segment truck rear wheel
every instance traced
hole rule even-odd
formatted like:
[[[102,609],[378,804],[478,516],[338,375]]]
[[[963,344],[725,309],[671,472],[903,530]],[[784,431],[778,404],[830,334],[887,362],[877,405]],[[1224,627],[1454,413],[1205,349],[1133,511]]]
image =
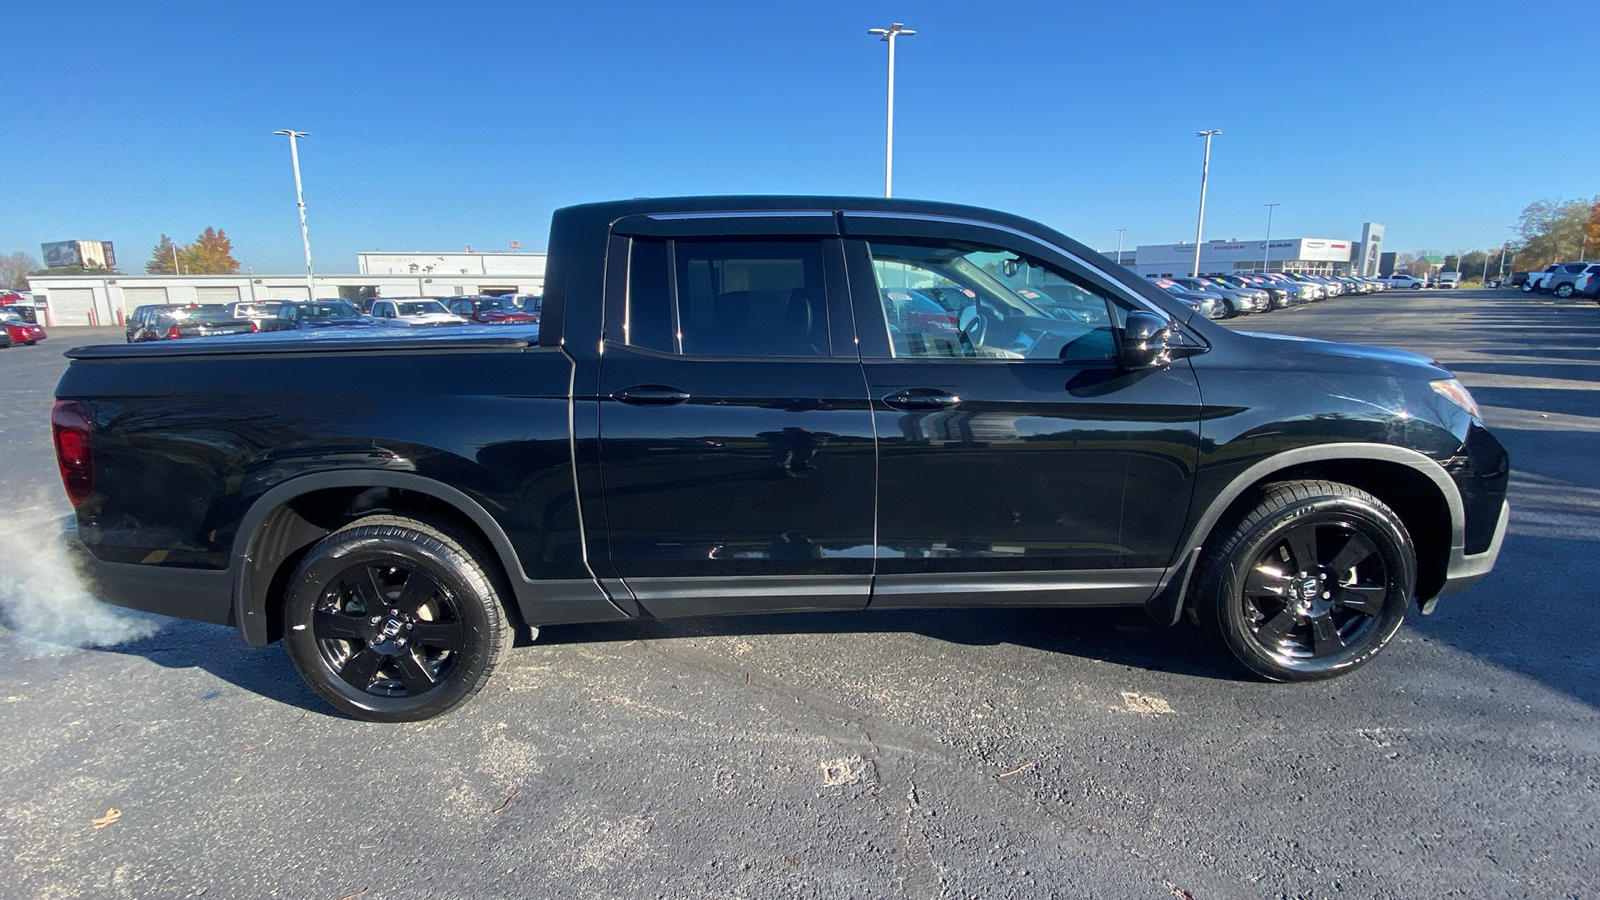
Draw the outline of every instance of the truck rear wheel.
[[[1195,607],[1203,627],[1239,663],[1258,675],[1276,681],[1302,681],[1330,678],[1355,669],[1372,659],[1399,629],[1413,596],[1416,564],[1413,544],[1400,518],[1376,497],[1343,483],[1306,480],[1267,485],[1255,507],[1222,532],[1204,556]]]
[[[290,578],[284,605],[286,645],[294,666],[317,693],[343,713],[368,721],[395,722],[427,719],[457,707],[481,689],[514,638],[486,550],[448,521],[384,515],[363,518],[327,535],[312,547]]]

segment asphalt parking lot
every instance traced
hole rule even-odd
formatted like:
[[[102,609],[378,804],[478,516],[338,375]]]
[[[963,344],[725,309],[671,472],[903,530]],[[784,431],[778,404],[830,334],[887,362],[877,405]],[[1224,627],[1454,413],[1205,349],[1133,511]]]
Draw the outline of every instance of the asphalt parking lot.
[[[1433,616],[1412,615],[1393,644],[1369,667],[1333,682],[1279,686],[1241,678],[1185,628],[1159,629],[1136,613],[1035,610],[877,612],[555,627],[513,654],[480,696],[456,713],[429,722],[385,727],[339,718],[301,683],[280,646],[251,650],[229,629],[123,613],[78,597],[49,546],[55,519],[69,511],[49,450],[48,403],[68,345],[121,339],[119,329],[56,329],[44,344],[0,351],[0,723],[0,858],[12,858],[4,896],[409,898],[417,896],[1219,898],[1256,897],[1594,897],[1600,865],[1600,631],[1593,563],[1600,541],[1600,308],[1507,291],[1422,291],[1347,298],[1246,318],[1229,327],[1398,346],[1435,356],[1471,387],[1513,460],[1512,525],[1497,570],[1477,588],[1444,599]]]

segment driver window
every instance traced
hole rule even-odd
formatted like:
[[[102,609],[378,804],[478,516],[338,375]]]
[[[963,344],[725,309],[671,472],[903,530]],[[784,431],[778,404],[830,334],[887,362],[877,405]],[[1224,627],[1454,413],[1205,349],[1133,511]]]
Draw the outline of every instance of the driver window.
[[[1114,329],[1119,308],[1102,295],[1043,263],[1013,252],[965,243],[870,243],[874,274],[895,358],[1044,359],[1113,364],[1116,359]]]

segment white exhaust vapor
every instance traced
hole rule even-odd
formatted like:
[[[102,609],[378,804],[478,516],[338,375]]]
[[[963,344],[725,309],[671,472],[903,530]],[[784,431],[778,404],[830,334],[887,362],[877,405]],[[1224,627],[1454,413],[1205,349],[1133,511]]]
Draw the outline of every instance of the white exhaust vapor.
[[[52,515],[52,504],[36,504],[11,513],[6,523],[0,525],[0,622],[17,635],[46,646],[28,648],[36,653],[49,653],[52,647],[59,651],[74,648],[111,646],[150,636],[163,629],[162,619],[100,603],[80,585],[57,535],[59,515]]]

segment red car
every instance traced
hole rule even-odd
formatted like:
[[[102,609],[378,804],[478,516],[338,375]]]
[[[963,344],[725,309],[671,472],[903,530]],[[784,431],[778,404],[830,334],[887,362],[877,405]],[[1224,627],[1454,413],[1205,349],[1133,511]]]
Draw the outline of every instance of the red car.
[[[539,321],[538,317],[525,311],[509,297],[487,296],[470,296],[466,297],[449,298],[446,305],[450,312],[471,322],[481,324],[533,324]]]
[[[33,345],[47,337],[46,333],[41,326],[26,321],[15,310],[5,309],[0,314],[0,323],[8,333],[13,344],[24,344]]]

